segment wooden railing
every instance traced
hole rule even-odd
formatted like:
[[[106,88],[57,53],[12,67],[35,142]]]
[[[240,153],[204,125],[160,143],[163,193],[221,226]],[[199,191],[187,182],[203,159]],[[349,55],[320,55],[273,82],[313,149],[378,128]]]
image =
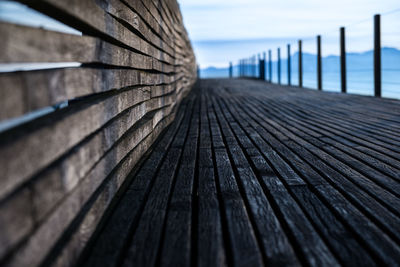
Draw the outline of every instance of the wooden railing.
[[[0,121],[12,124],[0,134],[0,266],[74,265],[121,188],[129,181],[129,174],[162,131],[174,118],[177,106],[196,80],[196,64],[194,54],[184,26],[177,2],[173,0],[106,0],[102,1],[88,0],[21,0],[21,2],[38,11],[82,32],[82,36],[57,32],[4,22],[0,22],[0,63],[79,62],[81,67],[0,73]],[[51,109],[44,116],[40,111]]]
[[[238,76],[256,78],[270,82],[272,82],[272,51],[268,50],[268,61],[265,52],[263,58],[258,54],[258,59],[255,55],[244,59],[239,60],[238,67]],[[373,68],[374,84],[374,96],[378,97],[382,97],[382,78],[381,55],[381,30],[380,15],[378,14],[374,16],[374,26],[373,30],[374,42]],[[341,92],[346,94],[347,90],[346,46],[345,27],[340,27],[340,38],[339,42],[340,46],[340,76]],[[323,87],[322,62],[321,51],[321,35],[316,35],[316,50],[317,64],[316,73],[317,89],[322,91]],[[302,40],[298,40],[298,86],[303,88],[303,72],[302,49]],[[276,73],[278,77],[277,83],[281,85],[281,71],[280,66],[281,62],[280,53],[280,48],[277,48],[277,69]],[[288,44],[287,49],[288,53],[287,57],[288,65],[287,77],[288,85],[291,85],[291,75],[290,62],[291,58],[290,49],[290,44]],[[265,75],[265,70],[267,70],[268,75]],[[230,67],[230,73],[232,73],[232,67]],[[229,66],[233,66],[231,62]]]

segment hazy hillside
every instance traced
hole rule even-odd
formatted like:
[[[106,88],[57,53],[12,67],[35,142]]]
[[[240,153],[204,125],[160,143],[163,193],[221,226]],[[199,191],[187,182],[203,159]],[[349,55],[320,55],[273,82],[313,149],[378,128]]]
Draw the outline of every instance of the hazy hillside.
[[[368,70],[373,69],[373,51],[367,51],[362,53],[347,53],[347,71]],[[382,66],[383,70],[392,69],[400,71],[400,50],[393,48],[384,47],[386,48],[382,48]],[[323,58],[323,72],[338,72],[340,68],[340,56],[328,56]],[[200,75],[204,78],[221,77],[228,77],[229,73],[227,68],[220,68],[210,67],[205,69],[201,69]],[[316,55],[307,53],[303,53],[303,66],[304,72],[316,72]],[[292,57],[292,62],[291,64],[292,72],[296,73],[298,70],[298,53],[295,53]],[[282,72],[286,72],[287,68],[287,60],[283,59],[281,62],[282,66]],[[238,66],[234,66],[234,74],[238,74]],[[276,62],[273,62],[273,70],[276,71]]]

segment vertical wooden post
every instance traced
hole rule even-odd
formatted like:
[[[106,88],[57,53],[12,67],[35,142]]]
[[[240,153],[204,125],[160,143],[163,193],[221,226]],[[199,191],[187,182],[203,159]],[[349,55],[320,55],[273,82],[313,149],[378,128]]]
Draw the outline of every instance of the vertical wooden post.
[[[266,52],[263,52],[263,79],[264,81],[267,80],[266,75]]]
[[[254,67],[253,56],[251,56],[250,59],[250,75],[252,78],[254,74],[252,73],[254,72],[253,67]]]
[[[251,75],[251,61],[249,57],[247,60],[247,64],[248,68],[247,66],[248,71],[247,72],[247,76],[250,77]]]
[[[381,40],[380,19],[380,15],[378,14],[374,16],[374,93],[375,97],[381,97],[381,84],[382,86],[381,77]]]
[[[322,64],[321,47],[321,35],[318,35],[317,38],[317,74],[318,90],[322,90]]]
[[[250,77],[254,76],[253,75],[253,56],[251,56],[249,60],[250,60]]]
[[[277,55],[278,59],[277,64],[277,72],[278,80],[278,84],[281,84],[281,65],[280,52],[280,48],[278,48],[277,51]]]
[[[254,55],[253,59],[254,57],[254,68],[253,66],[254,70],[254,75],[253,75],[256,79],[257,75],[257,63],[258,65],[257,59],[257,55]]]
[[[271,50],[268,51],[269,55],[269,82],[273,83],[272,82],[272,54]]]
[[[260,54],[258,55],[259,67],[259,79],[261,80],[265,80],[265,52],[263,55],[264,57],[262,58]]]
[[[256,75],[256,64],[257,66],[256,59],[256,55],[254,55],[252,59],[253,59],[253,76],[255,79]]]
[[[243,59],[244,64],[243,62],[244,66],[244,77],[246,77],[246,71],[247,73],[246,66],[247,68],[246,63],[247,65],[246,59]]]
[[[298,51],[299,55],[298,56],[298,75],[299,83],[299,87],[302,87],[303,85],[303,77],[302,60],[302,42],[300,39],[298,42]]]
[[[232,78],[233,76],[233,69],[232,62],[230,62],[229,69],[229,78]]]
[[[288,83],[289,87],[291,84],[291,59],[290,44],[288,44],[287,47],[287,69]]]
[[[340,56],[341,76],[341,91],[342,93],[346,93],[347,89],[346,74],[346,58],[345,39],[345,29],[346,28],[342,27],[340,29]]]

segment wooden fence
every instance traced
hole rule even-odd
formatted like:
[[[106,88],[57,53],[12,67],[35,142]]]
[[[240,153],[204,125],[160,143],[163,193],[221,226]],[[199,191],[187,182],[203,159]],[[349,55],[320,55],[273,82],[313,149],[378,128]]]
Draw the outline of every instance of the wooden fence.
[[[32,266],[49,265],[70,266],[76,262],[107,211],[114,203],[119,191],[129,182],[130,172],[159,135],[174,118],[177,106],[196,80],[196,63],[192,48],[183,24],[178,4],[175,0],[35,0],[20,0],[24,4],[82,32],[82,36],[57,32],[4,22],[0,22],[0,63],[79,62],[83,64],[79,67],[59,68],[41,70],[0,73],[0,121],[7,121],[26,117],[40,110],[51,107],[54,111],[42,116],[38,116],[0,133],[0,266]]]
[[[272,51],[268,50],[269,57],[267,62],[266,54],[265,52],[262,60],[259,53],[257,61],[256,54],[246,59],[240,59],[238,65],[238,77],[245,77],[258,78],[272,83]],[[381,15],[377,13],[374,17],[373,36],[374,40],[373,59],[374,92],[375,97],[382,97],[382,72],[381,29]],[[346,40],[345,27],[340,27],[339,50],[340,48],[340,75],[341,93],[347,93],[347,76],[346,53]],[[316,35],[317,64],[316,73],[317,89],[322,91],[323,87],[321,40],[321,35]],[[298,40],[298,86],[303,88],[303,81],[302,40]],[[290,67],[291,57],[290,50],[291,46],[288,43],[287,48],[288,53],[287,56],[288,67],[287,74],[287,85],[291,86],[291,65]],[[278,77],[278,84],[281,84],[281,67],[280,48],[277,48],[277,69],[276,73]],[[268,75],[264,72],[268,68]],[[390,12],[399,10],[396,9]]]

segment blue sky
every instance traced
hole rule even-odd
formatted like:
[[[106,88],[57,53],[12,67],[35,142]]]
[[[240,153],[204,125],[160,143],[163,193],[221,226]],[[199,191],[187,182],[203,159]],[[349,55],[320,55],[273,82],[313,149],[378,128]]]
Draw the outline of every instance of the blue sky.
[[[340,26],[346,26],[348,51],[357,52],[372,49],[372,29],[373,15],[377,13],[384,14],[395,9],[397,11],[382,16],[382,45],[400,48],[400,2],[396,0],[337,0],[333,1],[315,0],[283,0],[279,1],[245,0],[179,0],[185,24],[194,46],[198,61],[201,67],[214,66],[221,67],[227,65],[230,60],[235,62],[241,58],[270,49],[275,51],[278,46],[286,49],[286,43],[292,43],[294,53],[298,38],[304,39],[304,51],[313,53],[315,49],[315,36],[321,33],[323,42],[323,55],[338,54],[338,31]],[[281,53],[286,54],[285,50]]]
[[[248,0],[178,0],[184,17],[184,21],[194,47],[198,62],[202,68],[210,66],[225,67],[232,61],[236,63],[239,59],[271,49],[273,50],[273,57],[276,57],[276,48],[281,46],[283,59],[286,54],[286,46],[289,42],[292,46],[292,53],[296,52],[297,41],[300,37],[303,41],[303,48],[305,52],[315,53],[315,38],[316,34],[322,34],[322,50],[323,56],[339,53],[338,38],[338,30],[340,26],[346,26],[347,50],[351,52],[359,52],[372,49],[373,38],[372,33],[373,14],[382,13],[382,45],[392,47],[400,48],[400,0],[337,0],[333,1],[317,0],[282,0],[278,1]],[[81,33],[35,11],[15,2],[0,0],[0,20],[2,20],[76,34]],[[386,14],[394,9],[394,13]]]

